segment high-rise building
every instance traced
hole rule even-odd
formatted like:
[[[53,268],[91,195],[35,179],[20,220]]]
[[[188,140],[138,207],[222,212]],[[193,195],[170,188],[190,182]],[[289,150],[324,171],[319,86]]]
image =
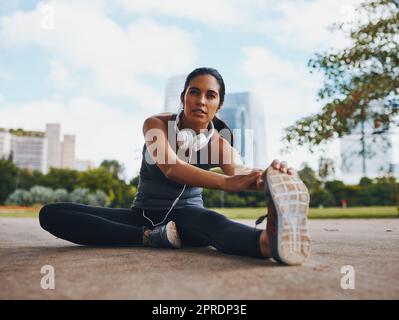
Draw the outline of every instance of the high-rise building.
[[[61,145],[62,145],[61,152],[61,167],[64,168],[68,168],[73,169],[75,165],[75,136],[73,135],[64,135],[64,139]]]
[[[0,130],[0,159],[8,159],[10,155],[11,149],[11,134],[7,131],[9,130],[1,129]]]
[[[223,106],[218,113],[218,117],[224,121],[233,130],[234,144],[235,148],[239,151],[244,162],[248,166],[258,168],[266,168],[266,143],[265,120],[263,110],[255,95],[249,92],[242,92],[240,93],[234,93],[226,94]]]
[[[165,101],[164,108],[165,112],[169,112],[176,113],[181,103],[180,99],[180,95],[184,88],[184,84],[186,76],[184,75],[178,75],[170,78],[167,82],[165,92]]]
[[[94,168],[94,165],[92,161],[88,160],[83,160],[75,159],[74,165],[73,169],[80,171],[85,171],[89,169]]]
[[[47,171],[47,141],[45,138],[43,133],[39,132],[24,132],[22,133],[18,133],[18,135],[12,135],[11,140],[11,155],[13,163],[18,167],[27,169],[41,171],[39,172],[46,173]]]
[[[64,135],[64,139],[61,143],[59,139],[60,133],[60,124],[46,124],[46,132],[34,131],[26,131],[22,129],[9,129],[0,128],[0,159],[11,159],[18,167],[41,171],[43,174],[47,173],[50,167],[59,168],[64,168],[75,169],[75,135]],[[79,167],[93,167],[91,161]],[[51,166],[47,161],[52,161]],[[53,146],[50,149],[49,145]]]
[[[52,167],[56,168],[60,168],[61,166],[61,153],[60,130],[60,124],[46,124],[46,129],[45,136],[47,140],[48,146],[47,162],[48,168]]]
[[[395,166],[393,159],[392,139],[389,133],[373,134],[373,129],[371,125],[365,122],[364,131],[364,145],[362,142],[362,136],[360,126],[353,131],[351,135],[346,136],[340,139],[341,171],[345,181],[349,183],[358,183],[361,177],[365,175],[370,178],[374,178],[382,175],[387,172],[392,171]],[[365,154],[363,158],[363,144]]]

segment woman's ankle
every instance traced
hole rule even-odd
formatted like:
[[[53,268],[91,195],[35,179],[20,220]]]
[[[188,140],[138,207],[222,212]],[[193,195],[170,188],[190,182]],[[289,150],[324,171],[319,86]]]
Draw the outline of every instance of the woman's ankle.
[[[151,231],[150,229],[144,228],[143,233],[143,244],[144,246],[147,245],[149,239],[149,235]]]
[[[260,249],[261,253],[264,257],[269,258],[272,256],[271,251],[269,244],[268,237],[266,230],[263,230],[260,235],[259,241],[260,245]]]

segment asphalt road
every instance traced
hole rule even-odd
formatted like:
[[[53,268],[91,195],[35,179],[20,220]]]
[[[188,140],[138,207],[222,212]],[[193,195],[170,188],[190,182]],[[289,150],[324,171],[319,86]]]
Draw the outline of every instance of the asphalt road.
[[[0,218],[0,299],[191,299],[399,299],[399,219],[351,220],[309,220],[309,227],[312,238],[312,255],[303,266],[288,267],[279,265],[272,260],[265,260],[222,254],[211,247],[174,250],[135,247],[105,248],[78,246],[55,237],[41,229],[37,219],[11,218]],[[41,284],[52,284],[41,279],[50,275],[48,270],[41,274],[42,266],[51,265],[54,269],[54,289],[42,289]],[[343,289],[340,284],[353,285],[354,289]],[[353,274],[351,269],[342,266],[353,266]],[[240,221],[245,224],[254,221]]]

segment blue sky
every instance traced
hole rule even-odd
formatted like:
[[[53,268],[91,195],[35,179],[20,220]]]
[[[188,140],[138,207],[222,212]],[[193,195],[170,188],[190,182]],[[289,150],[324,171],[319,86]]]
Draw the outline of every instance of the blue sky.
[[[306,64],[312,54],[333,47],[343,47],[348,43],[343,35],[330,33],[326,28],[333,23],[349,19],[353,13],[352,4],[359,0],[264,0],[260,1],[230,0],[165,0],[88,0],[20,1],[0,1],[0,127],[22,127],[27,129],[44,130],[46,122],[60,122],[63,134],[76,134],[77,158],[93,160],[97,165],[104,159],[116,158],[125,165],[127,178],[135,175],[139,168],[139,152],[142,145],[141,124],[147,116],[162,111],[165,84],[168,77],[178,74],[186,74],[200,65],[217,68],[224,78],[228,92],[251,91],[258,95],[265,111],[267,131],[264,141],[266,145],[265,168],[273,158],[283,158],[296,168],[305,160],[315,166],[320,155],[310,155],[306,149],[299,149],[289,155],[280,155],[282,129],[301,117],[320,110],[321,103],[316,101],[317,91],[322,83],[319,75],[310,75]],[[337,148],[332,145],[329,149],[337,160]]]

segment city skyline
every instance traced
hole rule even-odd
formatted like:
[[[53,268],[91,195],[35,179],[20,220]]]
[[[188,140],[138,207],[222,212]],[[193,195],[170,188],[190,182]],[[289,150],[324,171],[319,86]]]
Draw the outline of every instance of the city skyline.
[[[75,136],[70,134],[64,134],[61,141],[61,125],[57,123],[46,123],[45,127],[45,131],[28,131],[21,128],[0,128],[0,159],[4,159],[11,160],[16,166],[20,168],[39,171],[43,174],[47,174],[50,168],[55,168],[74,169],[83,171],[93,167],[92,161],[75,159]]]

